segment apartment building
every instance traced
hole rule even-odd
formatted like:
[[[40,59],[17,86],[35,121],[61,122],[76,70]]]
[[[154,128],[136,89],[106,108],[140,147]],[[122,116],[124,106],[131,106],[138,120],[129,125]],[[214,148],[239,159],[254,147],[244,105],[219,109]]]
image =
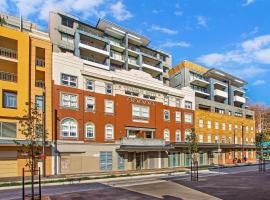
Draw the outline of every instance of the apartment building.
[[[208,147],[203,151],[208,151],[209,157],[213,159],[208,162],[219,163],[231,163],[235,158],[240,159],[246,158],[251,161],[256,160],[255,141],[255,129],[254,112],[247,109],[245,90],[246,81],[220,70],[215,68],[209,69],[188,61],[184,61],[179,64],[169,71],[170,79],[170,85],[175,88],[179,88],[190,87],[195,93],[195,130],[200,144],[209,144]]]
[[[55,157],[54,161],[55,173],[78,173],[108,171],[149,169],[171,167],[184,166],[185,151],[178,149],[174,143],[180,143],[184,141],[185,135],[189,134],[194,126],[194,92],[189,88],[177,89],[166,86],[163,81],[153,78],[150,74],[140,70],[132,69],[128,71],[124,69],[107,70],[85,64],[84,60],[70,53],[54,52],[53,57],[53,94],[53,104],[55,112]]]
[[[171,55],[160,50],[157,50],[149,47],[150,40],[144,36],[126,29],[111,22],[101,19],[94,26],[81,22],[78,18],[65,13],[57,12],[50,12],[49,21],[49,32],[53,45],[53,52],[70,52],[82,59],[85,65],[94,66],[101,69],[109,70],[122,69],[129,70],[134,69],[143,71],[149,73],[154,78],[161,80],[168,85],[169,81],[167,72],[171,67]]]
[[[28,115],[32,104],[30,103],[36,103],[42,111],[44,95],[46,106],[45,110],[46,116],[45,122],[48,135],[48,141],[52,140],[52,121],[51,90],[52,86],[51,82],[52,78],[51,63],[52,46],[48,34],[37,29],[36,25],[28,21],[12,16],[5,14],[0,14],[1,18],[5,20],[0,27],[0,93],[0,154],[0,177],[20,176],[22,173],[22,169],[25,165],[25,157],[21,152],[22,146],[15,144],[14,139],[21,145],[26,143],[24,137],[20,132],[19,121],[24,119],[24,116]],[[51,174],[51,150],[47,146],[46,155],[46,170],[47,174]],[[37,164],[41,167],[41,162]]]

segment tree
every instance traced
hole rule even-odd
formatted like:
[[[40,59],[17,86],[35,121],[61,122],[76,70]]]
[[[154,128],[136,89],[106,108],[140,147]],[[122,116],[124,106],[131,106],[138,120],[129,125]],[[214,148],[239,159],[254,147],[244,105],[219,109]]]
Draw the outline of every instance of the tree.
[[[25,167],[28,168],[31,175],[32,189],[32,194],[34,194],[34,187],[33,189],[34,179],[35,173],[38,161],[41,157],[42,149],[42,145],[46,145],[45,140],[46,142],[47,132],[45,129],[43,131],[42,115],[42,111],[37,105],[32,103],[28,114],[24,116],[23,116],[22,120],[19,121],[19,132],[23,135],[25,139],[25,143],[22,144],[21,152],[25,155],[26,159],[26,162]],[[19,145],[20,145],[19,141],[15,142]]]
[[[0,24],[2,27],[5,23],[6,25],[6,20],[5,20],[3,16],[3,19],[0,15]]]
[[[188,150],[191,160],[191,180],[195,180],[198,181],[198,145],[196,133],[195,134],[194,129],[192,129],[191,133],[188,135],[186,139],[188,144]]]

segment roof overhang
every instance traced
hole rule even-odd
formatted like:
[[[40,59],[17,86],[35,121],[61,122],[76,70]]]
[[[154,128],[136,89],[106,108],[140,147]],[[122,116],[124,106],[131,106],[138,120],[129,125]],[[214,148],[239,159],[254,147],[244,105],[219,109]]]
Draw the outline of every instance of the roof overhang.
[[[232,84],[240,87],[246,85],[247,83],[247,82],[241,79],[236,77],[221,70],[213,68],[210,69],[205,73],[204,74],[205,77],[219,79],[224,80],[228,81],[227,80],[231,81]]]

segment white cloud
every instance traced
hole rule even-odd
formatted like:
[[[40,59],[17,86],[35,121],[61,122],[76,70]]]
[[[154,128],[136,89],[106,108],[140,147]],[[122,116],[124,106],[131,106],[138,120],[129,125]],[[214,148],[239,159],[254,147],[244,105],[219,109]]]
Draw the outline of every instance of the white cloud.
[[[252,36],[256,34],[257,32],[258,34],[259,28],[260,27],[256,26],[252,29],[254,30],[250,30],[252,31],[246,33],[242,33],[241,36],[244,38]]]
[[[260,36],[255,38],[251,40],[248,40],[242,43],[242,48],[246,51],[250,51],[257,50],[270,44],[270,35],[262,35],[264,36]]]
[[[270,48],[266,48],[268,49],[263,49],[256,52],[255,51],[255,55],[257,60],[258,61],[264,64],[270,64]]]
[[[159,14],[165,11],[163,10],[159,10],[155,9],[151,11],[153,12],[151,13],[155,14]]]
[[[198,16],[197,19],[197,25],[205,28],[207,27],[207,19],[203,16]]]
[[[237,66],[237,67],[230,68],[226,68],[225,71],[228,71],[233,74],[242,78],[251,78],[259,76],[267,72],[268,70],[264,68],[252,66],[242,67]]]
[[[161,48],[162,48],[166,47],[165,48],[180,47],[186,48],[191,46],[191,44],[187,42],[183,41],[176,42],[175,40],[175,42],[171,41],[167,41],[159,45]]]
[[[133,16],[132,15],[131,12],[127,10],[126,6],[123,4],[122,0],[60,0],[31,0],[33,1],[27,0],[10,0],[13,2],[8,5],[7,9],[11,12],[17,9],[26,18],[32,15],[40,20],[47,21],[48,19],[49,11],[53,10],[57,10],[74,14],[85,18],[91,16],[100,17],[104,17],[107,15],[113,16],[116,20],[121,21],[125,20]],[[4,7],[1,5],[6,1],[0,0],[0,7]],[[15,9],[12,7],[15,6]]]
[[[6,12],[8,7],[6,0],[0,0],[0,12]]]
[[[243,5],[243,6],[247,6],[255,2],[255,0],[246,0],[244,4]]]
[[[122,2],[123,1],[119,1],[116,3],[111,5],[110,7],[112,14],[117,20],[122,21],[132,17],[132,14],[127,10],[125,6]]]
[[[175,11],[174,14],[177,16],[182,16],[183,14],[183,12],[178,10],[179,11]]]
[[[257,80],[251,84],[254,86],[262,85],[266,83],[265,80]]]
[[[168,34],[173,35],[178,33],[178,31],[167,28],[161,27],[157,25],[152,25],[152,27],[148,30],[153,31],[157,31]]]

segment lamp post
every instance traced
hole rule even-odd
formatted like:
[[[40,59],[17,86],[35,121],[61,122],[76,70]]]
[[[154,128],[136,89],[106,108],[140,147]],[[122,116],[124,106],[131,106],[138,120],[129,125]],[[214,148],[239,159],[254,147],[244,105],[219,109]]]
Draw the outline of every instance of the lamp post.
[[[244,159],[244,127],[245,127],[242,122],[242,131],[241,129],[242,133],[242,145],[241,143],[242,147],[241,145],[242,149],[241,148],[242,151],[242,161],[246,161]]]
[[[43,162],[43,177],[46,177],[46,146],[45,148],[46,144],[46,128],[45,130],[46,122],[46,118],[45,99],[46,98],[45,87],[43,88],[42,97],[43,101],[42,112],[42,121],[43,127],[42,125],[43,129],[42,127],[43,134],[42,141],[42,146]]]

